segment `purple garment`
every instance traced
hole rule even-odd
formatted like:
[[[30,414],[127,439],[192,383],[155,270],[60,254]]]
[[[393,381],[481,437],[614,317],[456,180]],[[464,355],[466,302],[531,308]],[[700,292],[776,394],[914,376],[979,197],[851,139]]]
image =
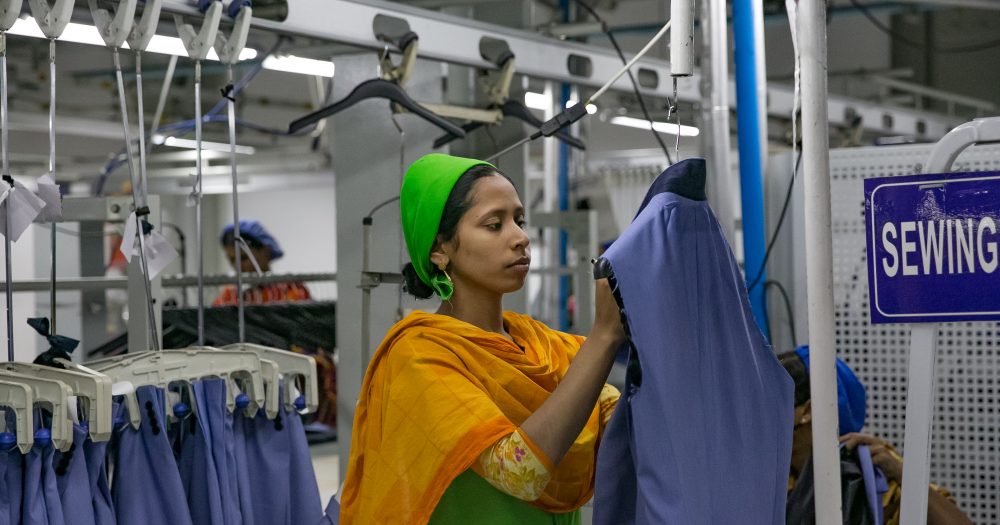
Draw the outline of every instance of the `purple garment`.
[[[242,418],[240,430],[245,441],[244,451],[251,495],[251,505],[258,524],[294,525],[317,523],[323,515],[319,491],[305,434],[299,414],[287,411],[282,402],[277,418],[269,421],[261,411],[254,419]]]
[[[882,495],[888,490],[888,486],[884,477],[875,467],[872,460],[870,449],[867,445],[859,445],[857,450],[866,493],[866,497],[869,508],[872,512],[873,516],[873,523],[880,524],[884,523],[884,512]],[[879,478],[880,474],[882,477],[881,481]]]
[[[184,436],[181,451],[180,469],[194,525],[243,525],[237,477],[233,415],[229,413],[226,404],[226,382],[221,379],[203,379],[192,384],[197,409],[194,416],[193,432]]]
[[[317,524],[318,525],[339,525],[339,516],[340,508],[339,501],[336,500],[336,496],[330,498],[330,500],[325,510],[325,513]]]
[[[0,451],[0,523],[19,524],[21,520],[22,492],[22,479],[24,458],[16,444],[6,450]],[[15,428],[15,421],[9,412],[7,428],[11,429]]]
[[[73,444],[67,452],[55,452],[55,469],[58,491],[64,516],[72,517],[71,521],[72,525],[96,525],[93,506],[93,500],[85,452],[85,444],[88,440],[88,431],[84,426],[74,425],[73,432]]]
[[[96,525],[117,525],[108,479],[106,465],[106,458],[108,442],[95,442],[89,439],[84,442],[84,453],[86,461],[88,476],[88,482],[92,499],[91,504],[94,515],[94,521]],[[121,411],[119,403],[112,403],[112,414],[119,414]]]
[[[55,449],[51,442],[43,445],[36,443],[25,457],[22,492],[22,525],[66,525],[60,498],[53,463]]]
[[[661,524],[710,525],[736,523],[784,525],[793,417],[793,384],[760,332],[752,316],[743,277],[714,214],[704,200],[705,160],[691,159],[672,166],[654,184],[645,207],[604,256],[611,265],[615,290],[633,349],[626,387],[599,450],[594,521],[596,525]],[[720,479],[733,488],[722,497],[717,493]]]
[[[191,516],[179,475],[176,461],[167,436],[163,390],[150,386],[143,386],[136,390],[141,418],[140,428],[136,430],[129,424],[125,407],[119,407],[120,417],[115,417],[115,431],[118,448],[112,485],[112,494],[118,525],[192,525]]]

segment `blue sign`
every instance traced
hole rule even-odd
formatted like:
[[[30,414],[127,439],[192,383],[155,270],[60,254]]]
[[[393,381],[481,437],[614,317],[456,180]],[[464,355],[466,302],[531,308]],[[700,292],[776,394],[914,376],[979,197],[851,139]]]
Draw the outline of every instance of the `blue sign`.
[[[909,323],[1000,320],[1000,176],[1000,172],[977,172],[885,177],[865,180],[865,198],[870,314],[872,323]]]

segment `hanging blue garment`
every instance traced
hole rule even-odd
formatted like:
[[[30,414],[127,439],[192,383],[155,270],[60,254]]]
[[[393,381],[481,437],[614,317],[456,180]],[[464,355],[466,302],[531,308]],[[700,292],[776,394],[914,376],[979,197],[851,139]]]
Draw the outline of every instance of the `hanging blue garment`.
[[[115,421],[115,438],[118,446],[111,492],[118,525],[192,525],[191,516],[173,452],[167,436],[163,389],[145,385],[136,390],[142,423],[137,431],[128,423],[127,408],[121,407]]]
[[[247,451],[247,443],[248,439],[247,432],[248,424],[252,424],[254,417],[247,417],[242,410],[237,410],[233,416],[233,432],[235,444],[235,465],[237,488],[241,515],[243,516],[245,525],[250,525],[256,523],[269,523],[264,521],[257,515],[253,506],[253,486],[251,479],[249,461]]]
[[[0,449],[0,523],[19,524],[21,519],[23,463],[24,459],[16,443],[16,433],[8,432],[3,437],[5,438]],[[12,412],[5,410],[6,426],[8,430],[16,429],[16,418]]]
[[[240,525],[244,523],[240,505],[235,454],[235,438],[233,434],[233,416],[228,411],[226,404],[226,382],[221,379],[206,379],[194,382],[192,389],[197,409],[192,417],[196,420],[190,427],[191,433],[183,437],[179,467],[183,481],[194,525]],[[272,485],[272,490],[279,489]]]
[[[888,491],[888,484],[884,474],[874,466],[869,446],[862,444],[857,447],[858,458],[864,482],[868,507],[872,512],[873,523],[880,525],[884,523],[884,511],[882,495]]]
[[[56,476],[53,466],[53,461],[55,454],[55,448],[51,441],[39,441],[36,434],[35,444],[25,457],[22,490],[22,525],[66,525],[62,506],[60,500]]]
[[[91,504],[94,515],[95,525],[117,525],[108,479],[106,465],[106,457],[109,442],[95,442],[89,439],[84,442],[84,453],[87,466],[88,482],[92,499]],[[112,417],[121,412],[120,404],[112,402]]]
[[[340,505],[335,496],[330,499],[325,510],[325,513],[317,524],[318,525],[339,525],[339,519]]]
[[[85,451],[85,444],[88,440],[88,429],[84,426],[74,424],[73,433],[73,444],[67,452],[56,452],[54,462],[58,491],[64,516],[71,517],[70,522],[74,525],[96,525],[93,506],[93,500]]]
[[[278,416],[271,421],[260,411],[254,419],[244,418],[242,428],[245,440],[246,465],[250,482],[251,504],[258,524],[294,525],[316,523],[322,516],[322,505],[305,434],[299,414],[287,411],[282,402]]]
[[[635,220],[604,255],[632,349],[625,391],[602,441],[598,459],[594,521],[595,525],[623,524],[774,524],[784,524],[793,417],[793,384],[758,329],[751,312],[742,275],[722,231],[704,196],[705,160],[689,158],[667,169],[655,182]],[[720,483],[733,489],[719,493]]]

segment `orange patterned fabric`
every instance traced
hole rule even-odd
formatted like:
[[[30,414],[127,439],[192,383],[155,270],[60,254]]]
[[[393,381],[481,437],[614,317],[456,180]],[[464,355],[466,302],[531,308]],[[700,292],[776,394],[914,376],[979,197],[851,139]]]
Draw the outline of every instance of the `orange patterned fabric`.
[[[273,283],[257,286],[244,291],[244,304],[263,304],[279,302],[287,302],[306,301],[311,299],[311,295],[305,285],[300,282],[285,282],[281,283]],[[213,306],[227,306],[236,305],[238,300],[235,286],[226,286],[213,302]]]
[[[509,435],[542,404],[564,376],[584,338],[555,331],[525,315],[504,312],[505,324],[514,341],[450,317],[416,311],[392,327],[373,357],[362,386],[355,415],[350,458],[342,496],[340,521],[343,525],[404,523],[418,525],[427,523],[442,494],[459,474],[473,466],[480,454],[503,437]],[[534,505],[548,512],[568,512],[580,507],[592,497],[596,457],[602,417],[598,402],[587,423],[561,462],[554,469],[550,483]]]

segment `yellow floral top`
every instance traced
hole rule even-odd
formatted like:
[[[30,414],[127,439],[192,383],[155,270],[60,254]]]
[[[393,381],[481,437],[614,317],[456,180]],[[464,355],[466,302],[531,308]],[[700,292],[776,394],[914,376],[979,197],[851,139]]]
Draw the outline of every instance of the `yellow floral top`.
[[[481,453],[477,462],[472,466],[473,470],[498,490],[524,501],[533,501],[539,499],[550,480],[556,465],[518,428],[509,435],[503,437]],[[620,394],[616,388],[605,384],[598,401],[600,408],[602,429],[607,425]]]

